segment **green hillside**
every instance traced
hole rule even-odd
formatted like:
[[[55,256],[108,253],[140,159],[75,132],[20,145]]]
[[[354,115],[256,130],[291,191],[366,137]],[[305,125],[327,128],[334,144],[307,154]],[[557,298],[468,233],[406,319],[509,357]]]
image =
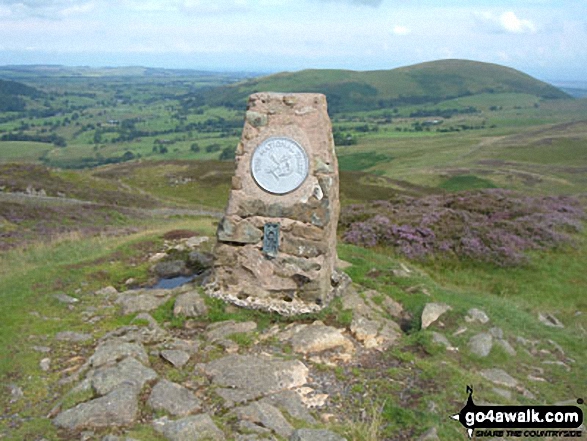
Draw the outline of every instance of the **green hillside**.
[[[9,81],[0,79],[0,112],[16,112],[24,110],[25,104],[23,97],[37,98],[41,96],[41,92],[34,88],[15,81]]]
[[[485,93],[519,93],[532,95],[545,99],[563,99],[571,97],[555,87],[514,69],[498,65],[464,60],[439,60],[391,70],[369,71],[364,72],[341,70],[307,70],[291,73],[281,73],[208,90],[202,93],[204,100],[211,105],[222,105],[228,107],[242,106],[247,96],[258,91],[293,92],[318,92],[326,94],[331,112],[365,110],[411,104],[435,103],[449,99]]]

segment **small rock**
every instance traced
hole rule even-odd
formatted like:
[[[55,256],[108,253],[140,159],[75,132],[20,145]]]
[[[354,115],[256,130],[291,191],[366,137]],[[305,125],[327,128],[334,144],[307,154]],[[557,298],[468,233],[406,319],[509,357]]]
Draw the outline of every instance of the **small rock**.
[[[346,439],[335,433],[331,431],[323,429],[299,429],[294,431],[292,435],[289,439],[289,441],[347,441]]]
[[[434,331],[433,333],[432,331],[432,339],[433,343],[444,346],[446,349],[452,348],[452,344],[450,342],[447,338],[447,337],[440,333]]]
[[[10,403],[14,403],[20,400],[24,395],[23,391],[22,390],[19,386],[15,385],[11,384],[13,385],[7,385],[10,390],[10,394],[11,398],[10,399]]]
[[[59,427],[71,430],[76,430],[129,425],[135,422],[138,414],[138,400],[136,390],[130,386],[123,386],[114,390],[107,395],[90,401],[79,404],[73,408],[63,411],[54,419],[53,423]]]
[[[498,341],[497,339],[497,344],[509,355],[514,357],[517,353],[515,349],[513,347],[507,340],[503,339],[499,339]]]
[[[187,247],[192,249],[201,246],[202,244],[210,241],[210,237],[204,236],[194,236],[189,238],[184,242]]]
[[[451,335],[456,336],[457,336],[466,332],[469,329],[466,327],[460,327]]]
[[[498,327],[494,327],[490,329],[489,332],[494,338],[498,339],[502,339],[504,338],[504,334],[502,329]]]
[[[178,296],[175,302],[174,309],[173,311],[175,316],[196,317],[204,316],[208,314],[208,309],[203,298],[201,296],[198,291],[194,290]]]
[[[151,393],[148,400],[149,406],[155,410],[163,410],[175,416],[185,416],[195,412],[201,409],[201,403],[191,391],[181,385],[165,380],[161,380],[156,384]]]
[[[79,302],[79,299],[69,296],[63,293],[59,293],[52,296],[57,300],[62,303],[69,304],[74,304]]]
[[[157,263],[153,268],[153,272],[159,277],[165,279],[177,277],[183,275],[189,274],[189,270],[187,269],[186,262],[182,260],[176,260],[172,261],[165,261]]]
[[[511,400],[512,398],[512,393],[511,391],[499,388],[492,388],[493,392],[494,392],[498,395],[508,400]]]
[[[235,409],[234,412],[239,420],[243,420],[248,421],[260,426],[271,430],[282,437],[288,437],[292,434],[294,429],[284,417],[278,409],[271,405],[265,402],[255,402],[249,405]]]
[[[49,358],[44,358],[40,361],[39,365],[42,371],[43,370],[45,372],[49,371],[51,362],[51,359]]]
[[[77,342],[75,343],[84,342],[92,339],[92,334],[83,333],[68,331],[64,331],[56,334],[55,339],[60,341]]]
[[[215,424],[208,414],[202,414],[191,416],[173,421],[166,417],[153,421],[153,426],[156,431],[162,434],[171,441],[221,441],[225,440],[224,434]]]
[[[51,351],[51,348],[46,346],[32,346],[32,349],[38,352],[45,353],[47,353]]]
[[[191,267],[197,270],[201,270],[209,268],[213,265],[213,257],[211,254],[198,251],[191,251],[188,256],[188,261]]]
[[[300,395],[295,392],[290,390],[286,390],[266,397],[261,400],[261,402],[267,403],[287,412],[292,418],[312,424],[317,422],[304,405],[300,397]]]
[[[125,315],[140,312],[146,312],[154,310],[164,303],[169,299],[169,291],[162,289],[152,289],[150,290],[142,289],[130,290],[119,294],[116,303],[122,306],[122,313]]]
[[[502,369],[484,369],[479,374],[487,380],[492,382],[495,384],[503,386],[510,388],[514,388],[518,385],[518,381]]]
[[[560,328],[564,328],[564,326],[562,322],[556,318],[553,314],[547,313],[539,313],[538,318],[540,322],[547,326],[551,327]]]
[[[352,342],[345,337],[340,329],[325,325],[320,322],[316,322],[311,325],[299,325],[297,329],[290,341],[295,352],[304,354],[321,352],[339,347],[348,352],[354,349]]]
[[[158,252],[149,257],[148,261],[152,263],[156,263],[167,257],[167,253],[162,252]]]
[[[181,350],[163,350],[160,352],[160,356],[174,366],[174,367],[179,368],[183,367],[189,360],[190,356],[188,353]]]
[[[465,317],[465,321],[468,322],[474,322],[476,321],[482,323],[480,324],[485,324],[489,322],[489,318],[485,312],[479,309],[475,308],[470,308]]]
[[[238,333],[244,333],[251,332],[257,329],[257,323],[252,321],[244,322],[237,322],[230,320],[228,321],[219,322],[209,325],[206,329],[206,335],[209,340],[213,342],[226,339],[230,335]]]
[[[471,353],[480,357],[484,357],[488,356],[492,348],[493,344],[493,338],[491,334],[487,333],[481,333],[472,337],[469,341],[469,349]]]
[[[422,324],[422,329],[426,329],[433,323],[442,315],[453,308],[446,304],[433,303],[429,303],[425,305],[423,312],[421,320]]]
[[[366,349],[374,348],[383,351],[390,347],[394,342],[400,338],[402,334],[399,325],[390,320],[382,318],[378,320],[371,320],[361,316],[354,318],[350,326],[350,330],[357,340],[361,341]]]
[[[392,273],[396,278],[405,278],[410,277],[410,273],[402,269],[394,269],[393,268]]]
[[[565,352],[561,346],[557,343],[554,341],[550,339],[546,340],[560,353],[560,355],[564,357],[565,356]]]
[[[418,439],[418,441],[440,441],[440,439],[438,436],[436,427],[433,427],[422,434]]]
[[[570,366],[561,361],[542,361],[542,364],[559,366],[560,367],[564,368],[566,371],[570,372],[571,370]]]
[[[145,365],[149,364],[148,356],[142,344],[138,343],[131,343],[117,339],[112,339],[101,343],[96,349],[95,353],[90,357],[89,362],[92,367],[99,367],[106,364],[116,362],[128,357],[132,357],[139,361]]]
[[[108,286],[99,290],[95,291],[95,295],[106,296],[110,296],[118,294],[118,291],[112,286]]]

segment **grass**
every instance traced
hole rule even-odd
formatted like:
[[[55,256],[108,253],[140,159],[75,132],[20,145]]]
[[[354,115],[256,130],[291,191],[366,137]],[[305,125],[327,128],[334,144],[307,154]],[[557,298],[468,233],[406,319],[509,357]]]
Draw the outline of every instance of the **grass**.
[[[477,189],[496,188],[496,186],[490,181],[486,179],[483,179],[473,175],[460,175],[458,176],[454,176],[448,179],[439,185],[439,188],[452,192]]]

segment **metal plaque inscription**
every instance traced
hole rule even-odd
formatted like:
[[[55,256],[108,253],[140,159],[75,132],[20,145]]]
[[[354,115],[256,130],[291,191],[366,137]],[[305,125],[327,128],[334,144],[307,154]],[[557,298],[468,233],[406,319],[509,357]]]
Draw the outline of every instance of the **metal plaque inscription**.
[[[251,173],[256,183],[264,190],[270,193],[277,194],[283,194],[288,193],[298,188],[304,181],[308,175],[309,167],[309,162],[307,154],[303,147],[291,138],[285,137],[271,137],[262,142],[253,153],[251,163]]]
[[[280,225],[277,223],[266,223],[264,226],[263,247],[262,250],[265,255],[269,257],[276,257],[278,253],[279,247],[279,231]]]

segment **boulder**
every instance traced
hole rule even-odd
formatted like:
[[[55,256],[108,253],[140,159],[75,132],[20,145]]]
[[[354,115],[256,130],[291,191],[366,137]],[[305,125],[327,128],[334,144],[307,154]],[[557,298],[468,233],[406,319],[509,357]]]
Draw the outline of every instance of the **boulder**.
[[[448,311],[452,309],[449,305],[442,303],[430,303],[426,304],[422,313],[421,321],[422,325],[422,329],[426,329],[433,323],[442,315]]]
[[[185,416],[193,413],[201,409],[201,403],[191,391],[180,385],[166,380],[160,380],[154,387],[148,399],[148,405],[155,410],[163,410],[175,416]]]
[[[480,357],[484,357],[488,356],[492,348],[493,344],[493,338],[491,334],[487,333],[480,333],[470,338],[469,343],[469,349],[471,353]]]
[[[134,423],[138,414],[138,400],[136,388],[132,386],[121,386],[104,396],[87,402],[82,403],[57,415],[53,422],[57,426],[65,429],[78,431],[84,429],[91,429],[118,426],[125,426]]]
[[[177,368],[181,368],[189,361],[190,355],[186,352],[182,350],[174,349],[169,350],[162,350],[160,353],[161,358],[162,358]]]

